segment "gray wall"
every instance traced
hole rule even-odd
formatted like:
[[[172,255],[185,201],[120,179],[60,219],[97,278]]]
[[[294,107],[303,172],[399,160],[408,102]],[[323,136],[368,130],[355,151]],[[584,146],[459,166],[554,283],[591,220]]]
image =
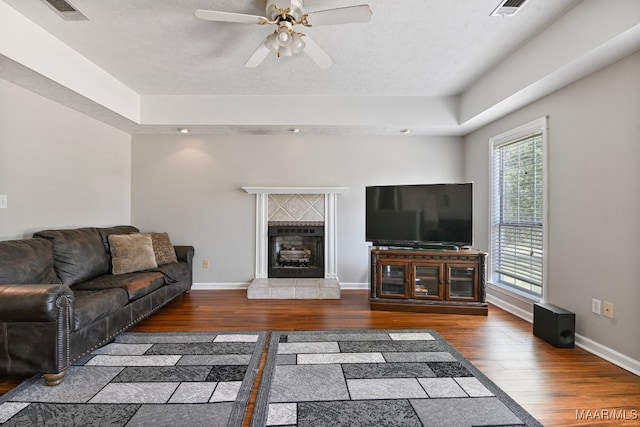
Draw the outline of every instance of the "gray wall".
[[[198,136],[128,135],[0,79],[0,194],[8,195],[9,209],[0,209],[0,236],[2,240],[26,237],[38,229],[131,223],[147,230],[167,230],[174,242],[196,246],[195,282],[216,284],[247,283],[254,274],[254,197],[239,189],[244,185],[332,185],[349,187],[349,191],[339,197],[339,277],[342,283],[362,284],[368,282],[368,252],[364,237],[364,185],[459,181],[475,181],[475,247],[488,248],[488,141],[491,137],[545,115],[549,116],[550,159],[549,248],[549,301],[576,312],[579,335],[640,361],[640,342],[635,338],[640,320],[636,243],[640,235],[640,120],[640,52],[609,67],[477,131],[465,138],[421,137]],[[614,320],[590,313],[591,297],[614,303]],[[204,257],[212,261],[209,270],[201,268]]]
[[[130,223],[131,156],[129,135],[5,81],[0,79],[0,194],[8,195],[8,208],[0,210],[0,240],[18,239],[31,236],[33,232],[47,228],[69,228],[79,226],[95,226]]]
[[[608,67],[465,137],[466,178],[476,182],[475,226],[477,247],[487,250],[489,234],[489,138],[546,115],[548,119],[549,150],[548,289],[546,300],[576,313],[576,332],[586,338],[640,361],[640,341],[637,337],[640,323],[640,278],[638,274],[638,242],[640,238],[640,81],[640,52]],[[614,303],[614,320],[590,313],[592,297]]]
[[[174,243],[194,244],[196,251],[194,281],[201,284],[236,285],[249,283],[255,274],[255,196],[243,192],[241,186],[341,186],[350,188],[345,194],[338,196],[338,277],[342,284],[362,285],[368,282],[368,251],[364,233],[364,189],[365,185],[408,183],[460,182],[463,177],[463,139],[456,137],[368,137],[336,136],[326,137],[298,135],[287,136],[134,135],[132,139],[132,222],[148,231],[168,231]],[[210,260],[210,269],[204,269],[201,262],[205,258]]]

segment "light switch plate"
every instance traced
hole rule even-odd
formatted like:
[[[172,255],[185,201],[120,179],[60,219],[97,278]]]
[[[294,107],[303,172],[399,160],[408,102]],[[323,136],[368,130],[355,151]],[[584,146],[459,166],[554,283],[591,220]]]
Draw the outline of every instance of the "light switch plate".
[[[7,208],[7,195],[0,195],[0,208]]]

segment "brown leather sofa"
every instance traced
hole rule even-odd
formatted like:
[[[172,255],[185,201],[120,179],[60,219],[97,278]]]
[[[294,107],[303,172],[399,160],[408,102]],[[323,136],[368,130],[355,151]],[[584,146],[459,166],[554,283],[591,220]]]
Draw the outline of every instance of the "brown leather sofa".
[[[140,235],[138,228],[130,226],[118,226],[107,228],[81,228],[65,230],[48,230],[35,233],[32,239],[0,241],[0,374],[15,375],[43,373],[47,385],[56,385],[62,382],[69,366],[95,349],[108,343],[116,336],[163,306],[179,295],[190,291],[192,284],[192,262],[194,251],[193,246],[174,246],[176,261],[140,271],[114,274],[109,235]]]

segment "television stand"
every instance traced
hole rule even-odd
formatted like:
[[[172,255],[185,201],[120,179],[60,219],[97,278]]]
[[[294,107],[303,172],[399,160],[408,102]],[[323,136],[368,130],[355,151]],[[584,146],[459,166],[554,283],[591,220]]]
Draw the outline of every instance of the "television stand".
[[[440,313],[488,315],[485,285],[486,258],[487,254],[473,249],[460,250],[448,250],[440,247],[436,250],[407,248],[393,249],[375,248],[371,250],[371,272],[370,305],[373,310],[407,311]]]

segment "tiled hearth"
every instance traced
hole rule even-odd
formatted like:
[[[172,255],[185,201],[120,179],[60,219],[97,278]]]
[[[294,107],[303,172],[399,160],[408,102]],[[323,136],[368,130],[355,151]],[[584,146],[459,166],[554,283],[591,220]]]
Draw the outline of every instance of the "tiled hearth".
[[[247,295],[248,299],[340,299],[340,287],[337,279],[297,279],[285,278],[283,279],[254,279],[248,288]]]
[[[348,190],[343,187],[242,187],[246,192],[256,195],[256,265],[255,278],[249,286],[247,296],[251,299],[340,299],[340,287],[337,275],[337,196]],[[269,266],[269,246],[268,228],[270,223],[303,224],[320,224],[324,226],[324,278],[273,278],[268,276]]]

